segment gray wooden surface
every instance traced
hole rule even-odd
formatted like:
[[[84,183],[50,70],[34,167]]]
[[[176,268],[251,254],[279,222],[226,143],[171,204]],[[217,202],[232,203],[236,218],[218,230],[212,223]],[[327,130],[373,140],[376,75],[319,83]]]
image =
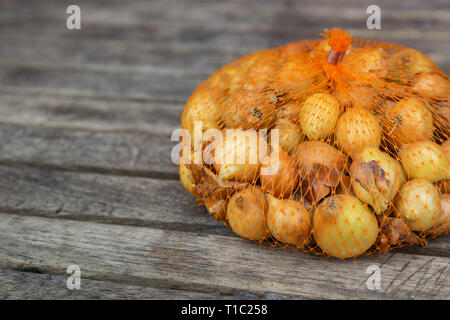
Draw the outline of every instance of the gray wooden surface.
[[[109,299],[230,299],[234,298],[293,299],[327,298],[422,299],[450,299],[449,236],[430,242],[426,247],[401,249],[387,254],[342,261],[275,248],[263,247],[237,237],[207,214],[179,185],[176,167],[170,162],[170,134],[178,125],[183,105],[192,90],[212,72],[224,64],[250,52],[305,38],[315,38],[325,28],[335,26],[346,28],[356,36],[395,42],[427,52],[446,73],[450,73],[450,8],[447,0],[377,1],[382,11],[382,30],[366,30],[366,8],[372,1],[342,0],[289,1],[253,0],[212,1],[200,0],[67,1],[63,0],[29,1],[1,0],[0,8],[0,299]],[[82,30],[70,31],[65,28],[65,8],[72,3],[80,5],[82,13]],[[66,267],[77,264],[82,272],[81,290],[68,290],[66,286]],[[371,264],[381,267],[381,290],[369,290],[366,285],[367,269]]]

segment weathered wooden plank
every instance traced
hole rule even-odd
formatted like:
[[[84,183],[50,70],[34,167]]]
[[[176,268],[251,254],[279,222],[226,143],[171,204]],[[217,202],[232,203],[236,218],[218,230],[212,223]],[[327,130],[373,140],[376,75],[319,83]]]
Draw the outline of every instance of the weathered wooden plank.
[[[212,292],[207,293],[152,287],[143,287],[110,282],[82,279],[81,286],[79,290],[69,290],[66,285],[68,275],[64,275],[64,270],[58,275],[41,274],[32,272],[26,272],[7,270],[0,270],[0,300],[6,300],[10,299],[17,300],[70,300],[87,299],[92,300],[115,299],[123,300],[124,299],[174,299],[178,300],[191,299],[200,299],[204,300],[217,299],[236,299],[236,296],[224,295]],[[253,297],[242,295],[238,299],[247,299]]]
[[[249,24],[258,24],[265,23],[281,13],[301,15],[315,23],[314,18],[320,18],[345,20],[362,21],[367,17],[366,8],[372,3],[368,0],[364,1],[318,1],[313,4],[291,1],[228,1],[224,2],[214,1],[154,1],[150,2],[139,0],[130,1],[126,10],[122,10],[124,5],[119,1],[108,1],[108,6],[102,5],[95,1],[82,0],[78,3],[84,10],[85,20],[106,23],[117,23],[144,22],[157,19],[170,19],[177,22],[192,21],[207,23],[228,23],[245,22]],[[448,21],[448,6],[439,1],[432,1],[411,3],[406,6],[398,2],[379,1],[378,4],[384,12],[383,17],[388,24],[397,22],[407,23],[412,20],[425,21],[430,22],[425,27],[441,21]],[[32,15],[37,15],[47,17],[60,17],[63,9],[69,5],[70,1],[57,1],[53,0],[40,5],[38,1],[17,1],[12,5],[4,6],[0,16],[11,16],[26,17]]]
[[[0,63],[0,83],[5,86],[15,86],[44,89],[50,89],[71,94],[103,96],[121,98],[142,98],[160,101],[169,101],[184,102],[199,83],[206,79],[208,75],[203,73],[192,74],[184,73],[169,73],[152,70],[148,73],[127,74],[111,72],[106,68],[102,67],[102,72],[97,69],[91,70],[80,70],[75,66],[61,66],[44,63],[23,62],[16,64]]]
[[[143,133],[105,132],[100,132],[81,130],[69,130],[54,128],[45,128],[0,124],[0,162],[12,164],[18,163],[71,170],[83,170],[130,175],[147,176],[163,178],[175,178],[178,170],[171,160],[172,147],[177,143],[170,141],[170,135],[159,135]]]
[[[36,268],[42,272],[59,275],[68,265],[75,264],[79,266],[85,279],[104,281],[118,281],[132,285],[155,285],[173,288],[228,293],[238,290],[262,295],[272,292],[310,298],[404,298],[449,299],[449,258],[397,254],[363,257],[346,261],[311,256],[296,252],[261,246],[234,237],[214,236],[168,230],[108,225],[3,214],[0,226],[0,267],[5,269]],[[381,266],[381,290],[377,292],[366,288],[367,268],[373,264]]]
[[[163,227],[169,229],[178,229],[214,233],[230,233],[223,225],[207,213],[205,209],[196,205],[194,198],[185,191],[178,180],[165,180],[81,173],[64,172],[51,170],[7,167],[0,165],[0,207],[4,211],[49,217],[64,218],[141,226]]]
[[[0,86],[0,122],[5,123],[53,128],[78,129],[93,131],[109,131],[131,133],[144,133],[169,137],[174,129],[180,126],[181,111],[184,107],[184,103],[169,103],[149,101],[102,99],[67,96],[37,95],[32,91],[28,91],[21,88],[12,88],[6,89]]]

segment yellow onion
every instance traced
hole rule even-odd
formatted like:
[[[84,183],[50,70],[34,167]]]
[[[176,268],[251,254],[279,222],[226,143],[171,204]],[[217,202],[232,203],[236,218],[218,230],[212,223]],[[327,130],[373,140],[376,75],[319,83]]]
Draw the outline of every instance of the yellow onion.
[[[413,97],[410,97],[397,102],[392,108],[386,116],[384,123],[384,130],[385,136],[390,145],[395,149],[405,144],[422,140],[429,139],[433,136],[433,119],[432,114],[421,100]]]
[[[412,88],[421,96],[431,99],[439,100],[443,99],[447,97],[449,93],[449,80],[444,76],[436,72],[430,72],[426,73],[421,73],[415,76],[412,82]]]
[[[349,171],[352,179],[352,185],[355,195],[364,202],[371,205],[375,212],[379,214],[387,209],[390,203],[394,198],[400,187],[406,180],[402,167],[398,162],[387,154],[381,151],[376,147],[366,147],[358,156],[358,157],[352,164]]]
[[[372,109],[375,101],[376,92],[373,88],[363,84],[344,83],[337,87],[333,94],[336,99],[337,99],[341,106],[349,107],[354,106],[363,107],[369,110]]]
[[[268,201],[267,225],[273,237],[277,240],[281,242],[294,245],[298,247],[305,245],[308,241],[311,227],[310,214],[302,204],[298,201],[285,199],[281,200],[270,195],[266,195],[267,203]]]
[[[433,230],[435,234],[439,234],[446,233],[450,232],[450,194],[446,193],[440,195],[440,199],[441,209],[442,209],[440,217],[436,226],[438,230]]]
[[[439,145],[429,140],[422,141],[408,144],[401,148],[399,153],[401,162],[406,173],[411,178],[418,178],[427,180],[433,182],[446,179],[450,179],[450,165],[444,152]]]
[[[222,143],[217,143],[215,147],[214,166],[218,173],[219,178],[225,180],[232,180],[252,182],[259,176],[260,164],[258,142],[258,136],[255,131],[249,131],[237,130],[232,134],[226,134],[223,139]]]
[[[378,118],[363,108],[351,108],[344,113],[338,120],[336,128],[336,139],[338,144],[341,149],[352,157],[369,145],[377,147],[381,144],[382,129],[380,124]]]
[[[263,191],[257,186],[251,186],[243,190],[234,194],[230,199],[227,208],[227,219],[230,226],[233,231],[242,237],[252,240],[263,240],[269,236],[270,234],[267,228],[267,204]]]
[[[338,194],[327,198],[316,208],[313,218],[313,232],[314,238],[319,247],[327,254],[334,257],[341,258],[355,257],[361,255],[375,243],[378,233],[378,223],[376,218],[364,204],[354,196]]]
[[[299,124],[299,116],[303,103],[291,102],[281,106],[277,113],[277,118],[280,119],[288,120],[296,124]]]
[[[353,53],[348,55],[346,60],[344,57],[344,62],[359,72],[363,72],[372,74],[378,77],[386,77],[388,70],[388,57],[386,51],[382,48],[361,48]]]
[[[422,53],[416,50],[409,48],[405,48],[391,56],[389,63],[389,68],[392,78],[396,80],[411,80],[415,74],[423,72],[428,72],[433,71],[436,67],[432,60]]]
[[[294,161],[284,150],[279,150],[279,153],[278,162],[277,168],[273,168],[274,164],[270,161],[265,161],[267,162],[261,165],[261,173],[260,177],[261,187],[264,191],[269,193],[276,197],[283,198],[288,197],[294,192],[297,187],[298,179],[298,172],[295,166]],[[276,171],[268,174],[262,174],[267,170],[268,172],[272,165],[272,169],[276,169]]]
[[[296,164],[299,169],[301,186],[305,199],[309,201],[313,206],[319,201],[330,193],[332,189],[338,186],[340,179],[347,164],[347,157],[341,152],[327,143],[319,141],[307,141],[298,146],[294,153]]]
[[[340,110],[339,102],[332,96],[326,93],[318,93],[309,97],[304,103],[300,113],[300,118],[299,118],[302,130],[303,130],[309,139],[319,139],[329,137],[333,132],[337,122]]]
[[[397,197],[395,201],[395,207],[396,211],[406,222],[409,228],[414,231],[423,231],[434,226],[439,220],[441,212],[441,208],[439,194],[435,187],[431,183],[426,180],[420,179],[413,179],[404,184],[400,189]]]
[[[279,146],[284,150],[290,154],[298,145],[304,141],[305,137],[300,127],[294,123],[289,120],[281,118],[279,119],[277,124],[273,129],[278,130],[279,136]]]
[[[219,119],[218,110],[219,103],[216,101],[215,97],[209,87],[205,86],[199,86],[193,93],[188,100],[181,116],[181,128],[189,130],[191,136],[192,144],[194,141],[194,123],[197,121],[201,122],[202,133],[209,129],[219,129],[217,124]]]
[[[191,195],[196,196],[195,187],[195,182],[194,177],[191,171],[186,166],[184,162],[183,157],[180,158],[179,173],[180,181],[182,185]]]
[[[448,161],[450,162],[450,140],[448,140],[444,142],[441,146],[442,150],[443,150],[445,155],[446,155]]]

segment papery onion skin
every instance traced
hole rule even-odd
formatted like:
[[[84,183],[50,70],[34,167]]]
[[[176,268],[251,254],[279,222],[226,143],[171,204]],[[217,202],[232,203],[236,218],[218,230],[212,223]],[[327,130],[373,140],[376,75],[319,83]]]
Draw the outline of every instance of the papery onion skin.
[[[262,174],[274,164],[269,161],[261,165],[261,173],[260,177],[261,187],[264,191],[271,194],[276,197],[281,198],[289,197],[295,190],[297,186],[298,182],[298,172],[294,165],[294,161],[284,150],[279,150],[278,166],[277,171],[266,175]]]
[[[310,214],[300,202],[293,200],[285,199],[281,200],[277,199],[270,195],[265,195],[268,202],[267,225],[273,237],[277,240],[284,243],[294,245],[297,247],[301,247],[307,243],[310,235],[311,223],[310,218]]]
[[[403,146],[400,150],[400,156],[401,162],[406,173],[409,178],[418,178],[427,180],[433,182],[446,179],[450,179],[450,165],[444,152],[439,145],[431,141],[426,140]]]
[[[450,162],[450,140],[448,140],[442,144],[441,147],[443,149],[444,153],[446,156],[448,161]]]
[[[337,122],[340,110],[339,102],[332,96],[326,93],[318,93],[309,97],[304,103],[300,113],[300,121],[301,127],[309,139],[319,139],[329,137],[333,132]]]
[[[232,195],[228,203],[227,210],[227,220],[233,231],[242,237],[251,240],[257,240],[261,241],[267,238],[270,234],[267,227],[267,201],[261,189],[257,186],[251,186],[243,190]]]
[[[340,151],[328,144],[324,142],[318,141],[305,141],[304,143],[300,144],[296,150],[294,151],[294,155],[296,162],[297,167],[300,169],[302,176],[308,173],[313,168],[314,164],[320,164],[326,167],[330,168],[334,168],[341,172],[346,167],[347,161],[347,157]]]
[[[247,133],[243,131],[235,131],[235,134],[231,136],[225,135],[222,143],[216,144],[215,148],[214,167],[218,173],[219,178],[225,180],[233,180],[251,182],[258,178],[260,170],[260,164],[258,144],[258,138],[254,139],[247,139]],[[243,161],[239,161],[240,156]]]
[[[431,139],[433,135],[433,119],[432,114],[426,106],[424,102],[414,97],[409,97],[397,102],[387,114],[384,120],[384,133],[387,140],[393,149],[396,149],[405,144],[420,141],[426,139]]]
[[[395,207],[396,211],[407,223],[409,228],[414,231],[423,231],[434,226],[439,220],[441,212],[441,208],[439,194],[435,187],[429,181],[422,179],[413,179],[404,184],[400,189],[398,193],[398,196],[395,201]]]
[[[353,157],[367,146],[373,146],[377,147],[381,144],[382,129],[377,117],[368,111],[362,108],[350,108],[338,120],[336,128],[336,139],[339,147],[346,153]]]
[[[421,73],[415,76],[412,82],[412,87],[420,96],[425,97],[430,99],[441,100],[447,97],[449,92],[449,80],[442,75],[436,72],[430,72],[426,73]]]
[[[370,210],[360,200],[353,196],[339,194],[325,199],[315,210],[313,220],[313,231],[314,238],[319,247],[328,255],[339,258],[346,258],[359,256],[371,247],[376,241],[379,229],[377,220]]]
[[[368,163],[371,161],[376,161],[381,168],[385,173],[385,177],[389,182],[385,190],[378,190],[382,196],[382,201],[379,201],[377,196],[364,188],[358,180],[353,175],[352,180],[352,187],[355,194],[361,201],[371,205],[375,212],[379,214],[383,212],[388,208],[389,204],[394,198],[400,187],[406,180],[405,174],[400,164],[386,153],[382,152],[376,147],[367,147],[358,155],[358,159],[353,162],[350,168],[350,173],[352,174],[356,168],[361,162]]]

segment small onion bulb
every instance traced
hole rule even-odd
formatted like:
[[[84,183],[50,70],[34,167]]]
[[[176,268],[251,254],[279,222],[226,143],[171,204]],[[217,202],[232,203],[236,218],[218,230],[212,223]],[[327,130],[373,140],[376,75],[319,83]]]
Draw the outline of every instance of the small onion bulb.
[[[233,135],[225,135],[222,143],[216,143],[215,148],[214,167],[218,173],[219,178],[223,180],[232,180],[252,182],[258,177],[260,168],[260,162],[258,148],[258,136],[250,134],[250,135],[243,131],[235,131]]]
[[[294,160],[284,151],[279,149],[278,159],[273,159],[273,161],[269,161],[269,157],[261,166],[261,173],[260,177],[261,187],[264,191],[269,193],[276,197],[282,198],[289,197],[296,189],[298,181],[298,171],[295,167]],[[268,174],[262,174],[266,172],[267,170]]]
[[[309,97],[304,103],[299,116],[301,127],[309,139],[321,139],[330,136],[334,130],[339,116],[340,106],[336,98],[326,93],[318,93]]]
[[[367,146],[373,146],[377,147],[381,144],[382,129],[377,117],[368,111],[362,108],[351,108],[344,113],[338,120],[336,130],[336,137],[339,147],[348,154],[353,157]]]
[[[334,257],[341,258],[355,257],[361,255],[375,243],[378,233],[378,223],[376,218],[371,212],[360,200],[353,196],[340,194],[326,198],[316,209],[313,218],[313,231],[314,238],[319,247],[327,254]]]
[[[311,224],[309,212],[306,209],[299,201],[284,199],[283,200],[277,199],[270,195],[265,195],[268,202],[267,224],[271,233],[275,239],[281,242],[301,247],[307,243],[310,235]]]
[[[356,196],[364,202],[372,206],[375,212],[379,214],[387,209],[390,203],[394,198],[400,187],[406,180],[405,175],[401,166],[398,162],[387,154],[381,151],[376,147],[367,147],[359,154],[358,159],[353,162],[349,170],[352,178],[352,186]]]
[[[243,190],[232,195],[227,206],[227,219],[230,226],[233,231],[242,237],[251,240],[264,240],[270,235],[267,226],[267,202],[261,189],[257,186],[251,186]]]
[[[409,228],[413,231],[423,231],[434,226],[439,220],[441,212],[441,208],[439,194],[435,187],[428,181],[421,179],[413,179],[404,184],[400,189],[395,202],[395,207],[398,214],[405,219]]]
[[[450,165],[444,152],[439,145],[431,141],[426,140],[409,144],[401,148],[399,153],[402,164],[408,177],[413,178],[418,178],[427,180],[433,182],[446,179],[450,179]]]

